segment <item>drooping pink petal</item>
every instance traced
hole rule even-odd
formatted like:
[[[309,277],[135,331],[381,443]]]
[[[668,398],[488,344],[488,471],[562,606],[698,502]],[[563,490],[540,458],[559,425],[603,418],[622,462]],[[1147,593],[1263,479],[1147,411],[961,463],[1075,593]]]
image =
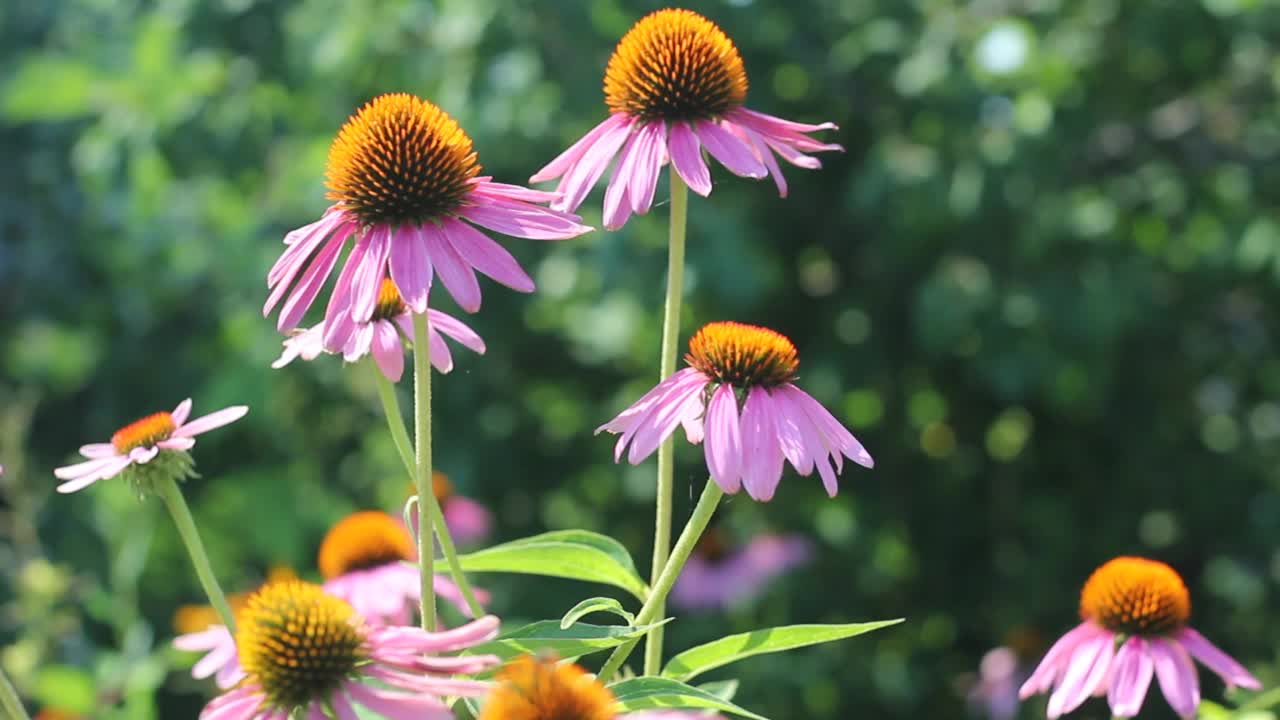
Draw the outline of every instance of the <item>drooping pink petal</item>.
[[[271,368],[278,369],[283,367],[300,357],[306,361],[312,360],[324,352],[323,340],[324,334],[324,324],[318,324],[304,331],[298,332],[286,338],[283,342],[283,349],[280,357],[272,363]],[[349,314],[344,321],[350,324]]]
[[[358,268],[362,263],[369,247],[369,242],[356,242],[345,262],[332,291],[325,312],[323,326],[323,344],[325,349],[335,353],[345,344],[345,339],[353,330],[354,319],[351,312],[352,294],[352,285]]]
[[[284,294],[302,268],[314,253],[318,245],[326,240],[332,231],[347,220],[344,212],[328,213],[319,220],[289,233],[285,239],[287,247],[270,270],[267,279],[268,288],[273,290],[263,308],[264,318]],[[336,240],[330,238],[329,242],[341,245],[346,236]]]
[[[736,175],[754,178],[764,178],[767,174],[767,169],[743,140],[713,121],[700,120],[695,123],[695,131],[702,144],[714,158]]]
[[[632,164],[627,193],[633,211],[637,214],[646,214],[652,205],[661,168],[666,162],[666,123],[660,120],[647,123],[637,131],[637,147],[633,155]]]
[[[636,132],[630,136],[620,153],[606,189],[603,208],[604,226],[609,229],[617,229],[624,225],[631,212],[632,204],[627,193],[632,183],[631,177],[636,170],[637,155],[641,152],[644,142],[646,123],[640,123]]]
[[[432,283],[433,265],[421,227],[413,223],[406,223],[396,230],[391,240],[389,260],[391,278],[405,303],[414,313],[420,314],[427,311],[428,297]]]
[[[134,463],[140,465],[150,462],[159,452],[159,448],[153,446],[149,447],[140,447],[132,449],[129,453],[128,457]]]
[[[264,700],[261,689],[255,686],[247,686],[234,689],[214,699],[204,707],[199,716],[199,720],[250,720],[256,716]]]
[[[356,703],[391,720],[452,720],[453,716],[451,709],[435,696],[423,694],[413,695],[377,689],[353,682],[344,683],[343,689]]]
[[[350,702],[342,692],[336,692],[331,695],[330,700],[338,720],[361,720],[360,716]]]
[[[518,201],[528,203],[552,203],[561,197],[558,192],[537,190],[522,186],[497,182],[493,182],[491,176],[482,176],[471,179],[473,187],[471,191],[472,197],[476,196]]]
[[[156,442],[156,448],[168,450],[188,450],[195,446],[195,440],[192,438],[178,437],[174,437],[167,439]]]
[[[177,405],[174,410],[170,413],[171,419],[175,426],[180,426],[185,423],[190,413],[192,406],[192,398],[186,398]]]
[[[713,381],[693,368],[683,368],[662,381],[620,414],[608,422],[595,429],[595,434],[605,431],[616,433],[626,431],[632,428],[638,418],[649,411],[658,398],[666,395],[674,387],[700,378],[702,387]]]
[[[282,307],[277,322],[277,331],[287,332],[295,328],[312,304],[332,271],[350,231],[349,226],[343,226],[316,255],[307,268]]]
[[[1175,638],[1191,656],[1198,660],[1215,673],[1229,686],[1236,686],[1254,690],[1261,690],[1261,683],[1246,668],[1210,642],[1200,633],[1189,627],[1184,627],[1175,634]]]
[[[1116,654],[1113,675],[1107,690],[1109,704],[1113,715],[1117,717],[1135,717],[1140,710],[1150,685],[1153,676],[1154,666],[1148,651],[1146,642],[1142,637],[1134,636],[1127,640]]]
[[[764,387],[754,387],[748,392],[740,420],[742,437],[743,457],[741,469],[743,487],[753,499],[763,502],[769,501],[773,496],[780,481],[783,467],[783,458],[777,438],[774,401]]]
[[[592,228],[581,223],[578,216],[547,207],[493,197],[489,197],[480,202],[465,206],[457,213],[462,217],[484,227],[515,237],[538,240],[558,240],[570,238],[589,232]]]
[[[393,324],[385,319],[373,322],[372,354],[377,365],[385,377],[394,383],[399,381],[402,377],[404,365],[404,350],[400,337]]]
[[[1033,695],[1048,691],[1063,674],[1077,647],[1087,641],[1107,632],[1092,622],[1085,621],[1066,633],[1054,643],[1028,679],[1024,682],[1019,691],[1019,698],[1025,700]]]
[[[842,455],[865,467],[871,468],[875,465],[873,459],[858,440],[816,400],[794,385],[786,384],[777,388],[777,392],[785,392],[794,404],[804,409],[815,427],[819,429],[824,437],[824,444],[828,444],[838,463]]]
[[[495,638],[500,624],[497,617],[490,615],[451,629],[432,633],[415,627],[390,627],[373,629],[370,634],[373,645],[399,645],[413,648],[418,654],[455,652]]]
[[[95,443],[83,445],[79,449],[79,453],[83,456],[90,459],[101,459],[116,456],[117,452],[114,446],[109,443]]]
[[[715,390],[707,407],[705,423],[706,433],[704,451],[706,462],[711,476],[726,493],[736,493],[741,487],[743,449],[740,431],[736,397],[733,385],[724,382]]]
[[[773,178],[780,197],[787,198],[788,188],[786,180],[766,141],[750,129],[738,127],[737,132],[748,141],[756,155],[760,158]]]
[[[628,120],[627,116],[620,114],[611,114],[607,119],[594,127],[567,149],[528,179],[531,184],[554,179],[563,175],[570,171],[610,130],[618,126],[627,124]]]
[[[477,312],[481,304],[481,292],[474,272],[470,265],[461,257],[435,225],[424,225],[423,230],[435,269],[445,287],[461,307],[468,312]]]
[[[520,266],[513,256],[500,245],[483,233],[462,222],[451,218],[443,221],[441,228],[448,242],[461,257],[478,271],[506,286],[521,292],[533,292],[535,288],[534,281]]]
[[[1149,652],[1162,692],[1169,704],[1178,715],[1184,718],[1193,717],[1200,702],[1199,687],[1195,669],[1190,657],[1179,643],[1161,638],[1152,638],[1149,643]]]
[[[557,189],[561,194],[561,198],[552,204],[552,208],[562,211],[574,211],[580,206],[587,195],[603,174],[630,134],[635,123],[629,116],[620,113],[612,115],[604,124],[609,126],[607,130],[595,139],[578,160],[562,177]]]
[[[1051,695],[1048,704],[1048,717],[1052,720],[1079,707],[1095,690],[1107,675],[1114,656],[1114,639],[1109,633],[1095,636],[1080,643],[1066,660],[1066,668],[1058,687]]]
[[[244,416],[249,410],[248,406],[242,405],[228,407],[186,423],[173,432],[173,437],[193,437],[233,422]]]
[[[366,244],[366,250],[361,256],[351,281],[350,296],[352,319],[357,322],[366,322],[370,320],[376,307],[383,279],[386,277],[391,245],[391,229],[385,225],[380,224],[369,227],[363,238],[357,244]],[[348,263],[353,261],[349,258]]]
[[[668,148],[671,162],[677,173],[692,190],[702,196],[708,196],[712,189],[712,185],[709,170],[702,156],[701,147],[696,135],[685,121],[673,122],[668,139]]]
[[[94,459],[67,466],[57,468],[52,472],[58,479],[69,480],[94,475],[103,468],[113,466],[123,459],[127,465],[130,461],[127,456],[112,455],[107,457]]]
[[[837,125],[828,122],[816,125],[798,123],[744,108],[738,108],[726,113],[726,119],[755,131],[768,140],[789,145],[803,151],[843,151],[843,147],[837,144],[821,143],[805,134],[825,130],[837,130]]]
[[[431,327],[456,341],[476,353],[483,355],[486,351],[486,346],[482,338],[463,322],[443,312],[433,309],[428,312]]]
[[[431,365],[442,374],[448,374],[454,367],[451,350],[435,327],[429,327],[429,348]]]
[[[327,720],[327,716],[322,708],[319,704],[312,704],[307,712],[306,720]]]
[[[661,403],[656,406],[652,414],[637,429],[633,436],[627,460],[634,465],[642,461],[655,451],[660,444],[670,436],[686,417],[693,414],[700,414],[704,411],[700,385],[692,384],[686,389],[669,394]]]

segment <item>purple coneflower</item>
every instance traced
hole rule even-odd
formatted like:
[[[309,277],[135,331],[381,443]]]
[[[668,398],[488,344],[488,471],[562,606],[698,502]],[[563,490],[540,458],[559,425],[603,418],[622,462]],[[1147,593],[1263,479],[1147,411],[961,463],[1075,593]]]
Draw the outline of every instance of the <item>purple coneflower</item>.
[[[269,584],[250,598],[240,616],[236,642],[245,677],[239,685],[209,703],[200,714],[200,720],[323,720],[331,711],[337,720],[360,720],[354,705],[359,705],[390,720],[448,720],[454,716],[443,697],[483,695],[490,684],[451,677],[484,671],[499,662],[495,655],[449,656],[436,655],[462,650],[496,636],[498,620],[490,615],[453,630],[433,633],[413,627],[368,627],[351,605],[310,583],[290,581]]]
[[[817,468],[829,496],[837,495],[837,474],[842,473],[844,456],[869,469],[874,462],[860,442],[818,402],[793,384],[799,363],[796,348],[788,338],[767,328],[733,322],[716,322],[703,326],[690,341],[686,362],[690,366],[673,374],[596,432],[621,433],[614,451],[618,461],[629,444],[628,461],[636,465],[655,450],[681,424],[690,443],[703,442],[707,465],[713,479],[726,493],[735,493],[744,486],[751,497],[762,502],[771,499],[781,478],[784,458],[802,475],[809,475]]]
[[[531,178],[530,183],[561,178],[557,189],[562,196],[551,204],[554,209],[575,211],[616,155],[618,159],[604,198],[604,221],[610,230],[623,226],[632,213],[643,214],[650,210],[661,168],[669,162],[692,190],[706,197],[713,186],[702,149],[736,175],[759,179],[772,174],[780,195],[785,196],[788,188],[774,153],[795,166],[817,169],[822,163],[806,152],[842,150],[841,145],[821,143],[805,134],[837,127],[831,123],[816,125],[796,123],[744,108],[748,85],[741,55],[717,24],[687,9],[663,9],[643,17],[621,38],[607,66],[603,88],[611,115]]]
[[[135,421],[115,432],[108,443],[95,443],[82,446],[79,451],[88,461],[54,469],[55,477],[66,481],[55,489],[61,493],[77,492],[97,481],[111,478],[131,467],[142,467],[158,459],[163,463],[172,460],[175,466],[169,476],[174,477],[190,472],[191,461],[187,453],[195,444],[195,436],[238,420],[248,412],[248,407],[243,405],[229,407],[187,422],[193,402],[188,398],[180,403],[172,412],[158,412]]]
[[[318,221],[288,233],[284,241],[287,247],[268,274],[269,297],[263,309],[266,315],[284,298],[277,328],[284,333],[296,327],[331,273],[348,239],[355,239],[325,312],[325,327],[336,327],[341,311],[360,324],[373,318],[383,277],[391,276],[412,313],[425,313],[433,275],[437,275],[460,306],[472,313],[480,308],[481,296],[476,270],[518,291],[531,292],[535,284],[510,254],[472,224],[512,236],[533,239],[565,239],[590,231],[576,216],[534,204],[554,200],[557,195],[491,181],[481,175],[471,140],[450,115],[431,103],[404,92],[376,97],[346,121],[329,150],[327,180],[332,205]]]
[[[1169,705],[1184,719],[1194,716],[1201,699],[1193,657],[1220,676],[1227,685],[1260,690],[1260,682],[1242,666],[1187,625],[1191,609],[1189,593],[1181,577],[1167,564],[1139,557],[1118,557],[1102,565],[1088,578],[1081,593],[1080,612],[1083,622],[1054,643],[1019,693],[1022,699],[1053,689],[1048,702],[1048,718],[1056,718],[1079,707],[1090,695],[1105,693],[1114,717],[1133,717],[1139,713],[1154,674]]]
[[[807,562],[812,555],[812,544],[800,535],[761,534],[754,537],[743,548],[728,548],[721,533],[713,529],[705,533],[674,584],[670,597],[672,605],[690,610],[712,610],[723,609],[746,601],[756,596],[776,577]]]
[[[401,521],[382,511],[360,511],[347,516],[333,526],[323,540],[319,551],[318,566],[325,579],[324,590],[350,603],[370,624],[407,625],[411,623],[413,611],[419,604],[421,591],[420,570],[413,563],[416,557],[413,539]],[[469,610],[461,592],[447,575],[436,574],[433,581],[436,594],[452,603],[463,613],[469,615]],[[477,597],[482,604],[488,601],[488,594],[477,589]]]
[[[374,313],[368,321],[356,322],[346,310],[338,313],[336,324],[328,329],[322,324],[294,334],[286,339],[281,357],[272,364],[272,368],[281,368],[299,357],[309,361],[326,351],[342,353],[346,362],[355,362],[369,353],[384,376],[393,382],[399,382],[404,370],[404,346],[401,334],[413,343],[414,333],[409,310],[391,279],[386,277],[382,283]],[[441,373],[449,373],[453,367],[452,354],[443,337],[448,336],[474,352],[483,354],[486,349],[483,339],[468,326],[450,315],[434,309],[428,309],[431,364]]]

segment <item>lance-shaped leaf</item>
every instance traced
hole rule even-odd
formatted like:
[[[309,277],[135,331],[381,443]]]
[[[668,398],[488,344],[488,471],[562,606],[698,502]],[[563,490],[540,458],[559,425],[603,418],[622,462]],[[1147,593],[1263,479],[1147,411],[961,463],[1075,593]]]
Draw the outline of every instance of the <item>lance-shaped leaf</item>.
[[[578,623],[568,628],[562,628],[559,621],[546,619],[503,633],[493,640],[466,649],[465,654],[494,654],[504,659],[527,653],[534,654],[552,652],[560,658],[576,657],[612,648],[640,636],[661,623],[642,626],[606,626]]]
[[[665,677],[646,676],[623,680],[608,687],[615,694],[618,713],[654,709],[695,709],[714,710],[756,720],[768,720],[763,717],[742,708],[714,693]]]
[[[621,544],[609,537],[580,529],[550,532],[509,542],[463,555],[459,559],[464,570],[468,572],[500,572],[551,576],[600,583],[622,588],[643,601],[649,588],[640,577],[630,556]]]
[[[560,623],[560,628],[565,629],[570,627],[585,615],[595,612],[610,612],[624,619],[629,625],[634,623],[634,614],[628,611],[615,598],[601,597],[593,597],[582,601],[566,612]]]

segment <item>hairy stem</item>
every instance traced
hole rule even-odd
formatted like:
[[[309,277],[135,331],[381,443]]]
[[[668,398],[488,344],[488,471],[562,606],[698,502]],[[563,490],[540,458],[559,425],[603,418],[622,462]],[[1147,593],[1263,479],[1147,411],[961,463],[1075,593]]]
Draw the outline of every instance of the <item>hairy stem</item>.
[[[155,487],[156,491],[168,510],[187,549],[200,582],[212,606],[217,613],[222,623],[234,637],[236,630],[235,619],[224,594],[216,579],[204,547],[197,530],[195,523],[176,480],[169,478],[156,483]]]
[[[434,589],[434,551],[432,544],[434,522],[424,498],[433,496],[432,475],[431,420],[431,380],[429,320],[427,314],[412,314],[412,325],[414,333],[414,363],[415,463],[415,485],[418,498],[418,548],[421,589],[420,611],[422,628],[434,632],[436,624],[436,601]]]

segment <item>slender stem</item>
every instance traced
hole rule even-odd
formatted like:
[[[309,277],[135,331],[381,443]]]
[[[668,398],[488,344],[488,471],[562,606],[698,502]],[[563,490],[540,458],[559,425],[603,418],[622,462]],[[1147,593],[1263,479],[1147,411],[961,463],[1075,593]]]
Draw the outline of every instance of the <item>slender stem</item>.
[[[378,391],[391,434],[402,462],[412,479],[416,474],[413,447],[404,424],[394,386],[382,374],[374,363],[369,363],[376,378]],[[455,583],[459,588],[473,617],[478,618],[484,615],[484,610],[478,601],[459,563],[455,547],[434,492],[430,492],[427,496],[432,504],[429,508],[440,544]],[[418,495],[418,504],[422,504],[422,497]]]
[[[23,704],[15,689],[1,669],[0,672],[0,708],[6,711],[6,716],[17,720],[30,720],[30,716],[26,712]]]
[[[708,524],[723,495],[723,490],[712,480],[708,479],[701,496],[659,576],[654,582],[648,599],[635,618],[635,625],[646,625],[658,620],[666,597]],[[610,678],[623,664],[638,642],[638,637],[616,648],[597,676],[601,683],[607,683]],[[651,672],[646,670],[645,674],[657,674],[657,669]],[[660,628],[655,628],[647,634],[651,635]]]
[[[669,250],[666,297],[664,309],[660,366],[660,381],[675,373],[682,298],[688,191],[686,185],[675,171],[673,165],[670,173],[671,203],[669,226]],[[673,508],[673,439],[669,438],[659,446],[657,465],[656,515],[651,578],[651,585],[655,586],[668,558]],[[664,627],[658,627],[649,633],[646,643],[644,674],[656,674],[661,664]],[[659,616],[664,612],[664,598],[660,596],[654,613]]]
[[[217,581],[192,516],[176,481],[170,477],[155,484],[157,493],[168,509],[190,556],[200,582],[213,607],[224,625],[234,637],[236,629],[234,616],[223,592]]]
[[[414,332],[414,400],[416,452],[415,459],[418,517],[419,523],[418,544],[421,590],[420,608],[422,628],[434,632],[436,624],[436,607],[434,587],[434,550],[432,546],[433,519],[423,498],[434,497],[432,485],[431,410],[431,381],[429,320],[427,314],[412,314],[412,324]]]

